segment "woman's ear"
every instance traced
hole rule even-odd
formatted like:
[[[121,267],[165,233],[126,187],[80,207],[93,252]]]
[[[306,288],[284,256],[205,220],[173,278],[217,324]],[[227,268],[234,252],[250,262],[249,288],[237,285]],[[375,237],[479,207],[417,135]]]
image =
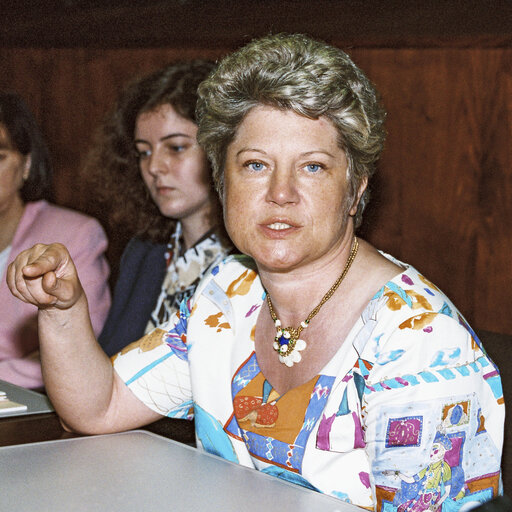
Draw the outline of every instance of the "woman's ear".
[[[28,178],[30,174],[31,164],[31,154],[29,154],[25,157],[25,161],[23,165],[23,182],[25,182]]]
[[[353,201],[352,206],[349,212],[350,215],[353,216],[356,214],[359,203],[362,196],[367,187],[368,183],[368,179],[369,178],[365,177],[361,180],[356,196]]]

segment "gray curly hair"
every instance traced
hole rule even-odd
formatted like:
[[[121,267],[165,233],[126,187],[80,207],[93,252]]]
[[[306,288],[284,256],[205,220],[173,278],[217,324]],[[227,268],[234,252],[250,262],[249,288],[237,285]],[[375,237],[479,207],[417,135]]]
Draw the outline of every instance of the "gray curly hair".
[[[225,158],[228,146],[233,141],[238,127],[250,110],[257,105],[264,105],[294,112],[312,119],[323,117],[331,120],[339,135],[339,144],[347,156],[351,196],[355,198],[362,180],[370,178],[373,174],[385,140],[384,120],[385,114],[374,86],[345,52],[301,34],[277,34],[254,40],[221,61],[218,67],[199,87],[196,115],[199,126],[197,139],[211,161],[215,186],[221,197],[223,192]],[[366,189],[359,202],[354,221],[356,228],[361,224],[362,214],[370,196]]]

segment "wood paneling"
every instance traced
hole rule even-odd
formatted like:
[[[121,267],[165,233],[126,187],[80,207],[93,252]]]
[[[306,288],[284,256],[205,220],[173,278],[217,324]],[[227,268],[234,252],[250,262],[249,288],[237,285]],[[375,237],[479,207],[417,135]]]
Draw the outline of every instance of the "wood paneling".
[[[512,334],[512,322],[509,307],[512,297],[512,270],[508,259],[512,249],[512,168],[511,163],[512,49],[508,47],[375,48],[353,45],[347,50],[378,86],[388,113],[388,140],[378,173],[372,184],[373,198],[365,217],[362,234],[378,247],[415,266],[442,288],[476,328]],[[86,211],[93,191],[83,188],[78,164],[86,151],[95,127],[125,81],[138,74],[145,73],[179,57],[218,57],[230,50],[230,46],[214,45],[185,50],[176,47],[135,49],[121,48],[8,48],[0,49],[0,87],[17,90],[26,98],[40,122],[53,154],[57,202]],[[110,233],[114,246],[121,243]],[[346,42],[340,37],[339,46],[346,47]]]
[[[444,290],[474,325],[489,329],[512,333],[512,321],[507,311],[512,295],[512,269],[508,260],[512,245],[512,205],[507,198],[512,198],[512,179],[511,156],[512,126],[510,116],[512,102],[511,76],[512,50],[455,49],[393,50],[353,51],[353,55],[382,91],[383,99],[388,111],[388,141],[379,170],[373,203],[365,227],[366,236],[379,247],[416,266]]]
[[[170,47],[174,48],[236,46],[270,32],[304,32],[331,42],[336,41],[342,44],[369,47],[443,47],[506,46],[512,43],[512,3],[508,0],[407,0],[214,0],[2,0],[2,23],[0,27],[0,45],[8,46],[80,47]]]

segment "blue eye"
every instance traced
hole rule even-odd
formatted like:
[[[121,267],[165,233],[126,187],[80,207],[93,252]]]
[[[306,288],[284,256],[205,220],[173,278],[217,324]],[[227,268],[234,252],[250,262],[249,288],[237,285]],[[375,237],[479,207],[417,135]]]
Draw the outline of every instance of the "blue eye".
[[[306,166],[306,170],[311,173],[315,173],[321,170],[322,168],[322,166],[318,164],[307,164]]]
[[[142,160],[149,157],[151,155],[151,151],[149,150],[137,150],[137,158],[140,160]]]
[[[265,165],[260,162],[251,162],[247,164],[248,168],[254,171],[262,171]]]
[[[171,145],[170,148],[172,152],[177,153],[183,152],[186,148],[186,146],[182,145]]]

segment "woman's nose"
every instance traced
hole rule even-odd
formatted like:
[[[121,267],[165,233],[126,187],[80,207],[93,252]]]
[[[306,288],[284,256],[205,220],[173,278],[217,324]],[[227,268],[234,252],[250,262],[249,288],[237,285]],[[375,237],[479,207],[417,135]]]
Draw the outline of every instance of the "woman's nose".
[[[281,169],[275,168],[269,177],[267,195],[266,194],[267,201],[280,205],[284,205],[297,202],[299,197],[297,189],[296,177],[293,170]]]
[[[148,171],[151,175],[155,176],[166,173],[168,171],[169,165],[168,159],[165,156],[162,151],[155,150],[149,158],[148,165]]]

